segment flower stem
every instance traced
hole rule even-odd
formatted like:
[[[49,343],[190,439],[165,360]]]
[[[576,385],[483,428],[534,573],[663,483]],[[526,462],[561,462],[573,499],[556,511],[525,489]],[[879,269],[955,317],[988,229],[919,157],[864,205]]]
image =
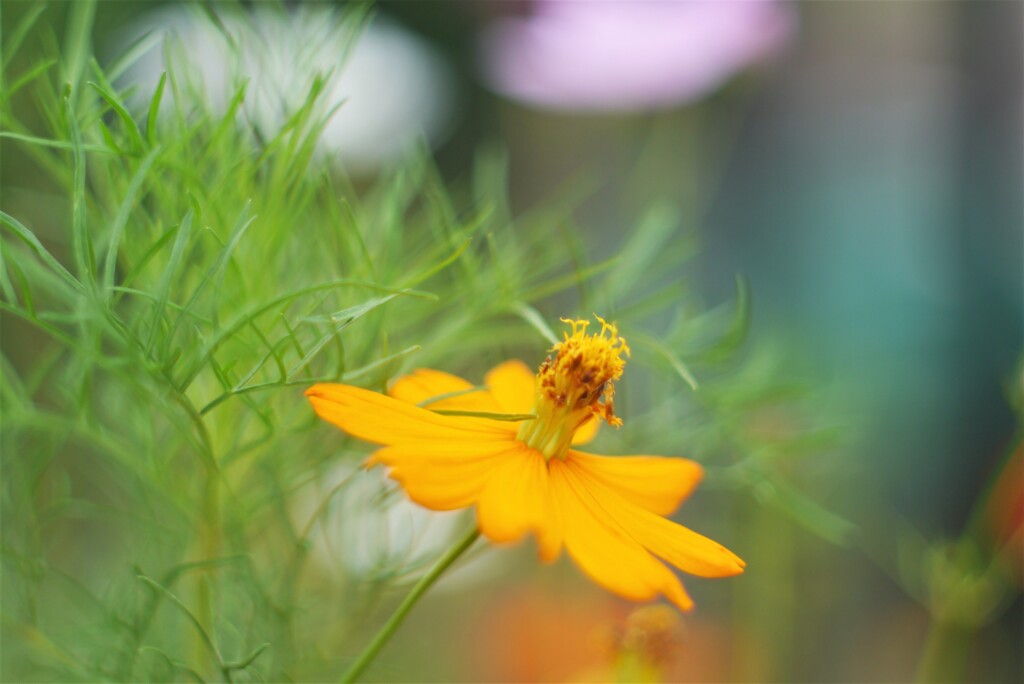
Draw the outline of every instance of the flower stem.
[[[973,629],[965,625],[959,625],[935,619],[930,628],[922,657],[918,665],[915,680],[918,684],[936,684],[942,682],[963,682]]]
[[[475,527],[442,556],[416,584],[399,606],[340,680],[345,684],[355,682],[389,640],[419,599],[462,554],[471,547],[480,534]]]

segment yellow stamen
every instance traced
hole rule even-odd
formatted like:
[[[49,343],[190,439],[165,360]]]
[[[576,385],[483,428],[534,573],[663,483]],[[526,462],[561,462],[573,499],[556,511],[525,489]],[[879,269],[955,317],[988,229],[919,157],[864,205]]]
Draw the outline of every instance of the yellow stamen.
[[[555,358],[549,356],[540,367],[537,375],[535,405],[532,412],[537,415],[536,419],[523,422],[516,438],[544,454],[547,459],[566,457],[574,432],[589,421],[596,418],[603,419],[616,428],[623,422],[613,414],[614,382],[620,378],[630,351],[626,341],[618,335],[617,325],[595,316],[601,325],[601,332],[589,335],[585,332],[590,321],[561,319],[571,327],[571,332],[564,333],[564,340],[550,349]]]

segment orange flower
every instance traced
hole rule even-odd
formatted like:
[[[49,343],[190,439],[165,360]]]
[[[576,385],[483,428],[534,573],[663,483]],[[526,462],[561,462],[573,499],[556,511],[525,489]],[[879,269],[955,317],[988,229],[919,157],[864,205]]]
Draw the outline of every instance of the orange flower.
[[[342,384],[317,384],[305,392],[319,416],[358,438],[383,445],[367,464],[384,464],[413,501],[433,510],[450,510],[475,505],[479,530],[493,542],[511,542],[533,532],[543,561],[555,560],[563,547],[585,573],[604,588],[631,600],[648,600],[662,594],[683,611],[694,605],[677,577],[659,558],[687,573],[705,577],[723,577],[741,573],[745,563],[721,545],[665,518],[695,489],[703,473],[701,466],[686,459],[649,456],[601,457],[580,452],[571,447],[593,435],[599,418],[615,426],[622,424],[613,411],[614,382],[620,377],[630,350],[614,325],[600,319],[601,332],[587,335],[587,321],[566,321],[572,329],[540,368],[536,378],[521,361],[508,361],[489,371],[482,389],[448,373],[422,369],[396,381],[389,396]],[[515,421],[479,416],[485,414],[531,414],[531,418]]]

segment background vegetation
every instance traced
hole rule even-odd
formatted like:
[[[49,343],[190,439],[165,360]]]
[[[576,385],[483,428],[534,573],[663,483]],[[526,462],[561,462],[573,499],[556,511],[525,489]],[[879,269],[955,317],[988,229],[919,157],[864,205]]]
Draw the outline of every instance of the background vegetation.
[[[369,675],[384,680],[589,676],[573,632],[612,631],[598,640],[622,678],[635,676],[633,657],[657,660],[653,677],[791,680],[821,672],[806,663],[837,662],[832,674],[855,672],[845,660],[890,657],[839,628],[813,649],[806,637],[849,598],[844,567],[881,567],[890,577],[880,592],[909,596],[923,620],[894,637],[892,648],[909,654],[883,676],[946,675],[1009,680],[1021,672],[1013,658],[1020,584],[1003,536],[992,542],[987,487],[965,532],[933,540],[868,505],[851,507],[851,485],[868,479],[850,450],[856,435],[842,401],[816,381],[793,381],[790,338],[768,334],[748,340],[752,288],[738,277],[732,294],[708,301],[694,283],[706,268],[698,228],[733,138],[728,130],[708,143],[719,165],[704,166],[709,150],[695,147],[671,163],[689,172],[684,190],[658,184],[666,148],[700,130],[699,118],[661,119],[648,128],[648,145],[630,167],[633,183],[612,183],[601,170],[575,174],[526,208],[510,194],[510,154],[494,140],[475,146],[466,164],[443,170],[426,147],[369,177],[349,178],[316,144],[334,111],[324,94],[332,73],[310,73],[308,93],[270,136],[244,122],[249,82],[232,82],[225,111],[198,97],[193,74],[169,67],[152,93],[117,85],[143,52],[141,43],[100,64],[93,49],[109,5],[25,3],[4,5],[0,116],[3,190],[0,295],[2,331],[2,600],[4,681],[322,681],[336,678],[432,557],[472,519],[418,514],[377,474],[358,469],[367,449],[317,421],[301,393],[313,381],[343,381],[383,391],[390,379],[415,367],[436,367],[478,380],[490,365],[513,356],[538,364],[564,317],[597,313],[617,321],[635,353],[616,403],[626,426],[603,432],[595,451],[687,455],[709,467],[705,489],[679,519],[734,548],[751,566],[736,584],[690,581],[702,611],[680,639],[683,665],[668,665],[628,639],[627,607],[588,586],[569,563],[537,568],[531,548],[490,549],[439,589]],[[621,231],[596,235],[586,227],[594,199],[611,194],[631,210]],[[374,12],[355,4],[338,13],[330,29],[340,43],[356,41]],[[488,668],[477,660],[503,661],[503,652],[545,664],[533,675]],[[556,636],[546,645],[514,631],[521,620],[539,634],[552,625]],[[980,654],[969,646],[978,629],[988,629]]]

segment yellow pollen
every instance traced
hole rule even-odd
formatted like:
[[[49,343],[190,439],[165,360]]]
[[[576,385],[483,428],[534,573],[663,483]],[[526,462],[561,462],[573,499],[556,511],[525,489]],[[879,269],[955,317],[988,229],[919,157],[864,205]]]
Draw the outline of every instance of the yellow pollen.
[[[595,316],[601,327],[600,332],[588,335],[586,331],[590,321],[562,319],[572,330],[564,333],[564,339],[550,350],[551,355],[541,364],[537,376],[534,412],[538,418],[522,423],[517,437],[528,446],[538,449],[549,459],[553,457],[565,458],[574,434],[587,421],[599,418],[618,428],[622,421],[615,416],[613,408],[614,382],[620,378],[630,351],[625,339],[619,336],[617,326]]]

